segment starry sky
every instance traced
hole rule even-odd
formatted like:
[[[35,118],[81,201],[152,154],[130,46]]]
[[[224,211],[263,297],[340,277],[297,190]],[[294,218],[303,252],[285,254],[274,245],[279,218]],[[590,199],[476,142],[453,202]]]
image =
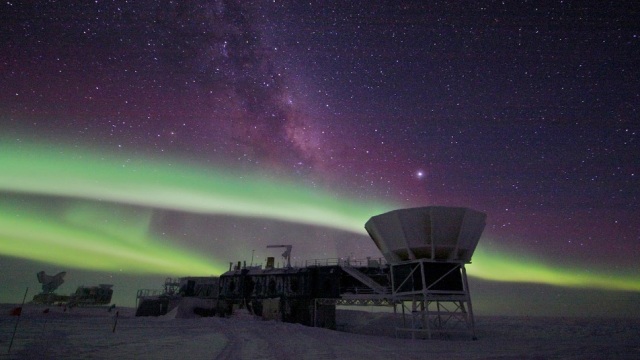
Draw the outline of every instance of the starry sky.
[[[293,244],[292,262],[323,258],[381,256],[362,227],[369,217],[397,208],[437,205],[469,207],[487,213],[487,226],[469,269],[477,311],[501,314],[586,314],[626,316],[640,298],[640,84],[640,5],[630,1],[485,2],[361,1],[140,1],[45,2],[5,1],[0,8],[0,302],[18,302],[28,285],[32,295],[40,290],[34,273],[68,271],[62,293],[72,293],[78,285],[113,283],[117,302],[132,305],[137,288],[158,288],[167,276],[220,274],[238,259],[257,264],[281,253],[265,247],[270,244]]]

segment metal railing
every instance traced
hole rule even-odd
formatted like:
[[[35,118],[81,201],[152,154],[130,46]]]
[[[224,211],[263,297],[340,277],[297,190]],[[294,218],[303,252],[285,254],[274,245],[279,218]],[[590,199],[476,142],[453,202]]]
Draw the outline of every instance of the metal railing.
[[[137,291],[136,298],[141,298],[153,296],[159,296],[165,294],[165,290],[163,289],[138,289]]]
[[[332,258],[314,259],[306,260],[301,264],[297,262],[294,262],[295,266],[300,267],[327,266],[340,266],[363,267],[378,267],[382,268],[386,266],[386,260],[383,258],[376,258],[356,259],[347,257],[345,258]]]

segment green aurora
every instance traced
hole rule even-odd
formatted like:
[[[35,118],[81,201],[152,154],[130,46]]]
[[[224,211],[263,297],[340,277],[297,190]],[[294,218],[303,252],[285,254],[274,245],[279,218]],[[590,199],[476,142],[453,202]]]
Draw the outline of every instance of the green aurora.
[[[486,246],[482,246],[482,239],[473,256],[473,263],[467,265],[468,273],[473,276],[486,280],[506,282],[533,283],[575,288],[586,288],[607,290],[640,292],[640,277],[637,273],[630,270],[626,273],[609,271],[592,266],[574,267],[556,265],[544,260],[511,251],[506,251],[493,243],[490,250]]]
[[[103,223],[91,221],[92,217],[104,219],[103,214],[122,213],[122,209],[116,205],[98,206],[94,205],[86,206],[81,203],[64,212],[62,218],[48,212],[28,211],[12,204],[1,204],[0,209],[0,253],[9,256],[34,260],[63,266],[104,271],[123,271],[142,274],[158,274],[162,268],[167,273],[173,273],[182,275],[219,273],[223,269],[216,266],[194,251],[186,251],[177,247],[165,244],[161,241],[145,234],[145,216],[135,215],[132,211],[126,220]],[[126,225],[132,219],[135,224]]]
[[[329,192],[305,187],[280,179],[269,180],[261,174],[240,174],[225,170],[214,170],[183,163],[103,154],[85,149],[25,144],[10,146],[4,140],[0,146],[0,193],[47,196],[72,199],[72,205],[55,212],[30,207],[22,202],[3,200],[0,204],[0,255],[102,271],[121,271],[134,274],[150,274],[215,275],[225,270],[227,262],[214,263],[198,254],[197,249],[187,249],[148,234],[152,209],[164,209],[194,213],[262,218],[333,228],[361,235],[366,234],[363,225],[371,216],[400,207],[396,204],[381,204],[341,198]],[[579,270],[548,264],[538,259],[524,258],[522,254],[502,249],[492,243],[490,249],[481,241],[473,259],[474,263],[468,266],[470,275],[486,280],[533,283],[572,287],[630,291],[640,291],[640,276],[634,273],[613,273],[591,267],[587,270]],[[106,218],[110,221],[95,221]]]

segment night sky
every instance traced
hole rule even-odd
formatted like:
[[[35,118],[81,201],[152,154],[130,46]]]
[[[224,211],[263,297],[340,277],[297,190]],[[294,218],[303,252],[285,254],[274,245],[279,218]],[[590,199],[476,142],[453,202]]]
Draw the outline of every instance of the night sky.
[[[132,305],[137,288],[159,288],[166,276],[220,274],[232,260],[262,263],[266,256],[280,256],[267,244],[293,244],[293,262],[320,258],[381,256],[363,229],[367,218],[397,208],[434,205],[465,206],[488,213],[487,225],[469,270],[480,311],[510,314],[570,314],[569,306],[582,314],[627,315],[640,296],[640,4],[631,1],[483,2],[365,1],[142,1],[81,2],[4,1],[0,10],[0,302],[19,302],[27,285],[33,295],[40,289],[34,273],[68,271],[62,293],[72,293],[78,285],[114,284],[116,302]],[[614,303],[603,311],[602,300]]]

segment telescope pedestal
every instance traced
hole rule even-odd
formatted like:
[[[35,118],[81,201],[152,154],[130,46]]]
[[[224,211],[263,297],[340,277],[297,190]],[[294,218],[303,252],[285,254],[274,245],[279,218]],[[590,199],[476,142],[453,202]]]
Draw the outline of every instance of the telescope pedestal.
[[[421,259],[391,265],[392,298],[395,303],[402,304],[403,326],[396,328],[396,335],[403,333],[409,333],[411,338],[422,337],[431,338],[435,334],[444,334],[467,333],[475,340],[475,326],[465,266],[465,262],[444,262],[425,259]]]

